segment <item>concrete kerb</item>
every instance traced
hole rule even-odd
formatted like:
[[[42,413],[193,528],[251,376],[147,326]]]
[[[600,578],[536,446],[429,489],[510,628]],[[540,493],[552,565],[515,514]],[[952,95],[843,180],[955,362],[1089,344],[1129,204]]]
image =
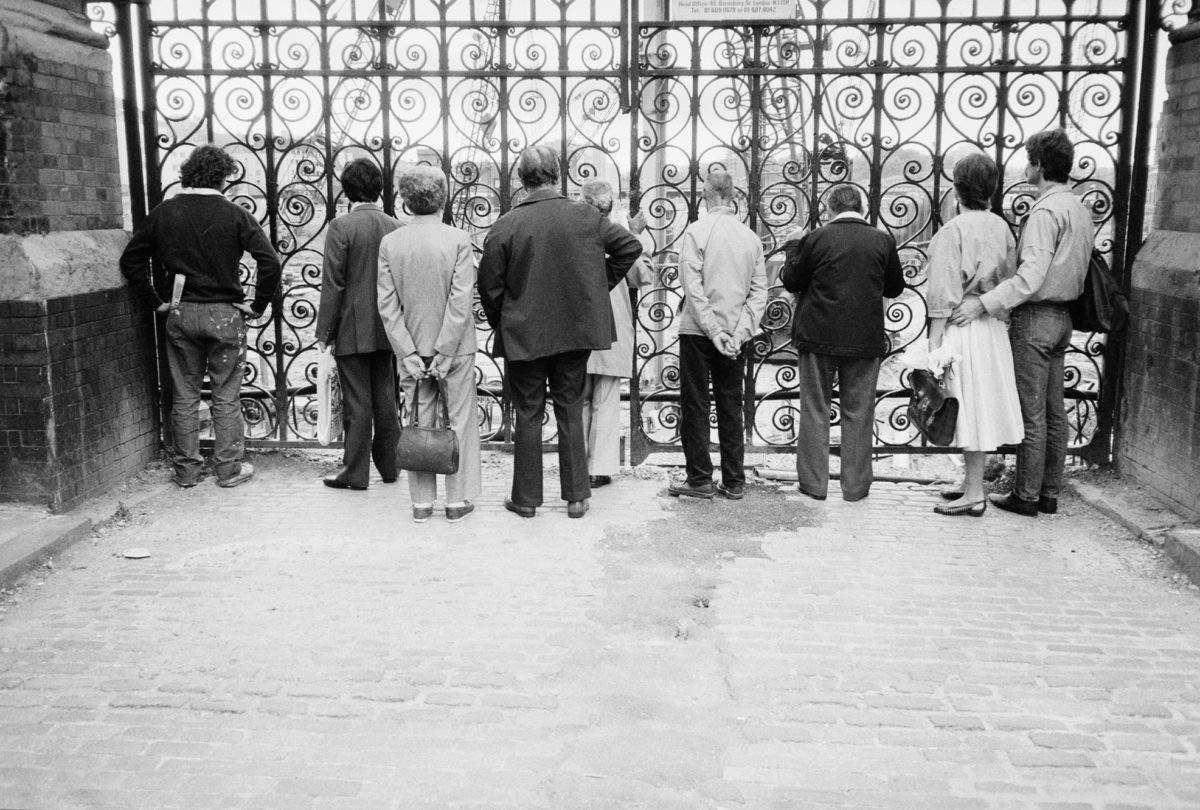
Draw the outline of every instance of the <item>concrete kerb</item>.
[[[0,588],[9,588],[22,576],[45,564],[77,542],[89,536],[95,527],[118,514],[122,508],[136,507],[165,491],[174,488],[174,484],[166,481],[160,483],[142,484],[132,487],[128,484],[116,487],[113,491],[89,500],[67,513],[59,515],[51,515],[29,511],[25,517],[14,520],[5,532],[0,532]]]
[[[1087,483],[1068,479],[1065,484],[1087,504],[1125,528],[1140,539],[1161,549],[1178,567],[1193,584],[1200,586],[1200,530],[1151,496],[1140,491],[1133,494],[1112,491]]]

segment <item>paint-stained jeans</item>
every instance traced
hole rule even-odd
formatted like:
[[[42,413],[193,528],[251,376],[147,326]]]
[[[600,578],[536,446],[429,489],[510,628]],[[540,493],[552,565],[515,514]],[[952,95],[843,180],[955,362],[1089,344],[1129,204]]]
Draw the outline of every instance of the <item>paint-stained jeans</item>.
[[[202,382],[207,371],[211,385],[211,414],[214,432],[213,470],[221,481],[237,474],[244,454],[243,423],[239,398],[246,347],[246,323],[241,312],[228,303],[198,303],[182,302],[177,310],[170,312],[166,322],[166,349],[173,390],[172,416],[174,468],[176,478],[183,483],[194,483],[201,474],[202,462],[199,445],[199,411]]]
[[[1054,303],[1029,303],[1015,308],[1011,313],[1009,334],[1025,436],[1017,451],[1014,493],[1024,501],[1036,501],[1042,496],[1057,498],[1060,490],[1069,434],[1064,399],[1064,359],[1072,334],[1072,324],[1066,305]]]

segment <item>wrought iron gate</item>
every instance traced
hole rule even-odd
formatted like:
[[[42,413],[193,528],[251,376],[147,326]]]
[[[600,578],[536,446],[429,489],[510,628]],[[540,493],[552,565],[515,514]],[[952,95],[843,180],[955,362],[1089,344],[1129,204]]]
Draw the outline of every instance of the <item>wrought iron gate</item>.
[[[231,150],[244,169],[227,190],[262,222],[284,260],[285,282],[267,323],[253,330],[242,403],[251,439],[310,442],[314,434],[315,320],[325,226],[344,207],[337,172],[352,157],[369,156],[385,170],[385,207],[395,211],[394,178],[410,164],[439,166],[449,178],[448,220],[468,231],[478,247],[488,228],[520,195],[512,164],[522,148],[537,141],[561,143],[564,193],[574,194],[587,179],[609,179],[646,218],[655,240],[658,283],[638,298],[636,369],[629,391],[632,456],[678,446],[677,247],[683,228],[697,216],[702,178],[711,167],[723,166],[737,178],[739,214],[763,238],[773,273],[788,235],[819,224],[825,195],[834,183],[856,183],[871,202],[870,219],[898,238],[910,289],[886,311],[893,352],[900,353],[924,328],[924,247],[953,208],[949,175],[958,156],[980,148],[997,160],[1005,178],[994,205],[1017,227],[1033,199],[1021,180],[1024,138],[1041,129],[1064,125],[1078,145],[1074,182],[1095,217],[1098,244],[1124,269],[1128,230],[1141,241],[1141,209],[1130,200],[1151,120],[1136,108],[1137,90],[1150,68],[1160,9],[1129,0],[798,0],[794,20],[695,22],[638,19],[638,0],[295,0],[288,2],[152,0],[148,6],[91,4],[119,35],[127,99],[143,99],[141,118],[126,104],[134,216],[174,192],[178,165],[194,145],[213,141]],[[796,378],[787,339],[792,301],[775,288],[746,372],[746,432],[750,449],[789,449],[794,442]],[[1077,448],[1111,425],[1101,404],[1115,353],[1096,335],[1078,335],[1067,370]],[[490,442],[507,440],[502,375],[485,322],[477,309],[481,435]],[[876,412],[877,445],[889,451],[924,451],[903,415],[903,390],[894,356],[884,363]]]

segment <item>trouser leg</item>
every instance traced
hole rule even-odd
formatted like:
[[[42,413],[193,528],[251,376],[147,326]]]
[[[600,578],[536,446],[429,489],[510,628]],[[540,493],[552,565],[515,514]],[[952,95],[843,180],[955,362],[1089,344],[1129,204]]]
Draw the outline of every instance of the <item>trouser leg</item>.
[[[588,440],[589,471],[591,475],[613,476],[619,472],[620,460],[620,393],[621,377],[589,374],[588,378],[590,391],[585,390],[584,422]]]
[[[1024,437],[1017,449],[1014,494],[1024,501],[1036,501],[1041,491],[1046,462],[1047,419],[1046,413],[1048,385],[1051,363],[1051,347],[1039,338],[1039,311],[1035,308],[1024,306],[1013,310],[1010,326],[1010,345],[1012,350],[1018,397],[1020,404],[1024,429]]]
[[[712,483],[713,467],[710,454],[709,399],[709,364],[710,350],[715,353],[715,348],[708,338],[700,335],[683,334],[679,336],[680,437],[685,459],[687,482],[690,487],[706,487]]]
[[[371,359],[369,354],[347,354],[336,357],[343,398],[343,417],[344,427],[343,470],[341,476],[346,484],[358,487],[366,487],[369,482],[369,472],[372,437],[372,424]]]
[[[586,439],[583,428],[583,390],[587,374],[586,368],[590,350],[563,353],[547,359],[549,388],[557,424],[561,498],[568,501],[579,501],[591,497],[588,476]]]
[[[866,496],[869,492],[873,479],[872,458],[875,397],[880,362],[879,358],[842,358],[838,364],[838,369],[841,409],[841,487],[845,500],[856,500]]]
[[[202,463],[199,445],[199,408],[201,400],[201,385],[205,370],[207,351],[204,342],[194,337],[196,314],[188,305],[168,315],[166,323],[166,351],[173,395],[171,412],[173,465],[176,479],[184,483],[194,483],[201,475]]]
[[[514,446],[514,468],[511,497],[514,503],[521,506],[540,506],[543,501],[542,460],[542,426],[545,412],[546,368],[542,358],[528,361],[507,361],[506,365],[513,416]]]
[[[1058,499],[1060,492],[1070,432],[1064,399],[1065,353],[1070,344],[1071,331],[1068,315],[1060,320],[1061,337],[1050,353],[1046,385],[1046,435],[1043,474],[1039,496]]]
[[[825,497],[828,491],[829,467],[830,404],[834,364],[827,356],[806,352],[798,352],[797,359],[797,410],[797,463],[798,487],[812,496]]]
[[[420,426],[426,427],[433,426],[435,417],[434,406],[434,397],[436,386],[428,380],[404,376],[401,380],[401,389],[410,415],[415,404]],[[431,504],[437,499],[437,489],[436,474],[428,472],[408,470],[407,475],[411,500],[413,504]]]
[[[744,446],[745,442],[743,414],[744,369],[745,361],[744,351],[737,358],[731,359],[717,352],[710,360],[710,370],[717,423],[723,485],[727,487],[742,487],[745,481],[744,464]]]
[[[214,435],[214,470],[219,480],[225,480],[239,473],[244,453],[244,428],[240,398],[240,391],[246,347],[246,331],[245,316],[230,304],[203,304],[202,317],[201,327],[207,332],[207,363],[212,395],[211,407]]]
[[[481,491],[481,464],[474,354],[455,356],[445,379],[448,399],[449,420],[458,440],[460,456],[459,467],[456,473],[446,476],[446,503],[457,503],[478,498]]]
[[[399,436],[399,427],[395,389],[396,378],[392,351],[378,351],[370,354],[370,384],[373,430],[371,455],[376,468],[383,478],[391,480],[397,478],[396,447]]]

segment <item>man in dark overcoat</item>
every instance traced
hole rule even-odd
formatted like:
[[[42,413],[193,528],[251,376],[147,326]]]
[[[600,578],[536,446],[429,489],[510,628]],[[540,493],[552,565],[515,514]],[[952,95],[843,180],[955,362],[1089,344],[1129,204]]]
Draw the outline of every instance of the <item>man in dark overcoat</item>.
[[[871,457],[876,389],[881,360],[889,348],[884,322],[883,298],[898,297],[906,287],[894,238],[869,224],[863,216],[862,197],[853,186],[839,186],[831,192],[827,203],[832,220],[787,246],[787,259],[779,277],[785,288],[797,295],[792,342],[798,353],[797,487],[800,492],[818,500],[826,499],[829,479],[830,404],[835,373],[840,387],[841,423],[841,487],[844,500],[855,501],[867,497],[873,478]]]
[[[557,423],[561,492],[571,518],[583,517],[590,493],[582,407],[588,357],[593,349],[609,349],[617,337],[608,292],[621,281],[643,250],[637,238],[586,203],[566,199],[559,190],[559,152],[548,145],[528,147],[518,159],[517,172],[527,196],[492,226],[485,241],[478,273],[478,288],[482,307],[495,334],[494,354],[504,357],[514,418],[514,479],[506,508],[523,517],[532,517],[543,501],[541,434],[548,383]]]

